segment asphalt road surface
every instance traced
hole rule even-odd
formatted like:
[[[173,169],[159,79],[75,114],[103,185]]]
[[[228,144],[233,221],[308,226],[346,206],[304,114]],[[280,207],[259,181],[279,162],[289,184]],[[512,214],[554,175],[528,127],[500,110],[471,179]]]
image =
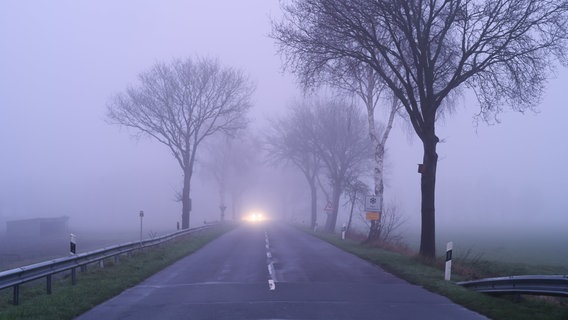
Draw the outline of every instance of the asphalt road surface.
[[[82,315],[78,319],[302,319],[454,319],[465,320],[486,318],[453,303],[448,299],[406,282],[359,258],[347,253],[292,227],[275,223],[262,223],[239,227],[212,242],[200,250],[156,274],[137,286],[129,289]]]

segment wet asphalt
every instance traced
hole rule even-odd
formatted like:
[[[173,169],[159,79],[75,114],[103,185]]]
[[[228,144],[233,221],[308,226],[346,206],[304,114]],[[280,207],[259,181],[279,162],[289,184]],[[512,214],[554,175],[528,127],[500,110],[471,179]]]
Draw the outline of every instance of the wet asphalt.
[[[486,318],[452,302],[448,299],[406,282],[361,259],[324,242],[293,227],[282,224],[267,222],[241,226],[213,241],[200,250],[165,269],[138,285],[125,291],[77,318],[82,320],[93,319],[323,319],[450,319],[469,320]]]

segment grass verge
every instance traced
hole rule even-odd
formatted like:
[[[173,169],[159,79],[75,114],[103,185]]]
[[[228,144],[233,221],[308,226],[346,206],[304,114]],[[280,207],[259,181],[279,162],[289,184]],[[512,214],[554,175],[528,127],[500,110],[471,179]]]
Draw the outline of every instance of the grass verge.
[[[0,293],[0,319],[71,319],[83,313],[97,305],[117,295],[124,290],[135,285],[174,262],[194,252],[212,240],[218,237],[232,228],[229,224],[193,233],[184,237],[179,238],[161,246],[145,249],[128,257],[122,257],[118,264],[112,259],[105,261],[104,268],[90,267],[87,272],[77,273],[77,284],[72,287],[68,272],[53,280],[53,292],[50,296],[45,294],[45,279],[20,286],[20,305],[16,306],[11,304],[12,290],[7,289]]]
[[[352,253],[381,267],[387,271],[409,282],[423,287],[428,290],[445,296],[460,305],[496,320],[509,320],[513,319],[524,320],[532,320],[536,319],[551,320],[568,319],[568,308],[557,300],[545,298],[523,298],[517,302],[511,297],[497,297],[471,291],[455,284],[444,280],[444,272],[438,267],[439,263],[430,263],[422,260],[416,256],[411,256],[375,247],[367,246],[353,240],[342,240],[335,234],[316,233],[310,232],[314,235],[344,250]],[[513,270],[509,275],[527,270],[534,270],[530,266],[521,267],[515,263]],[[502,272],[506,272],[511,269],[504,264],[493,262],[492,266]],[[452,280],[457,281],[465,280],[465,276],[457,275],[452,275]],[[565,297],[560,300],[566,302]]]

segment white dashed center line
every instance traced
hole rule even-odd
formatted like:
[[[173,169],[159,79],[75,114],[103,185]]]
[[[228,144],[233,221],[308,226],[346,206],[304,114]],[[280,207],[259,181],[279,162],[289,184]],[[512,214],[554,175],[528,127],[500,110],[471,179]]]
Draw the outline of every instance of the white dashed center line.
[[[270,279],[268,280],[269,290],[273,291],[274,290],[276,289],[276,279],[274,266],[274,262],[272,258],[272,256],[269,239],[268,234],[265,230],[265,244],[267,260],[267,265]]]

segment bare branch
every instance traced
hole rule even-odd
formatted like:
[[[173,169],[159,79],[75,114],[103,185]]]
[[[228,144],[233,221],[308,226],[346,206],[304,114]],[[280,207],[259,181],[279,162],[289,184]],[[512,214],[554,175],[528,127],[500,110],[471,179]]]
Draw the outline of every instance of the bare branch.
[[[203,58],[199,59],[174,60],[169,64],[157,63],[149,70],[140,74],[137,85],[129,88],[111,98],[107,106],[108,111],[107,116],[110,122],[136,129],[139,133],[150,136],[168,147],[184,172],[182,199],[183,204],[182,223],[183,228],[189,228],[190,183],[198,147],[203,140],[218,132],[233,133],[246,125],[246,114],[250,107],[250,100],[254,87],[242,72],[229,68],[223,68],[217,60]]]
[[[308,87],[328,75],[328,70],[344,70],[343,65],[352,60],[372,68],[403,106],[414,129],[424,146],[424,171],[421,178],[423,224],[422,228],[421,253],[432,258],[435,253],[435,187],[437,160],[436,146],[439,140],[436,134],[436,120],[463,86],[473,89],[480,103],[480,118],[488,120],[500,113],[506,105],[519,112],[533,108],[540,100],[547,80],[558,62],[568,66],[568,0],[439,0],[417,1],[355,0],[292,0],[283,7],[285,14],[281,22],[273,23],[272,36],[277,42],[287,68],[297,75],[301,83]]]

